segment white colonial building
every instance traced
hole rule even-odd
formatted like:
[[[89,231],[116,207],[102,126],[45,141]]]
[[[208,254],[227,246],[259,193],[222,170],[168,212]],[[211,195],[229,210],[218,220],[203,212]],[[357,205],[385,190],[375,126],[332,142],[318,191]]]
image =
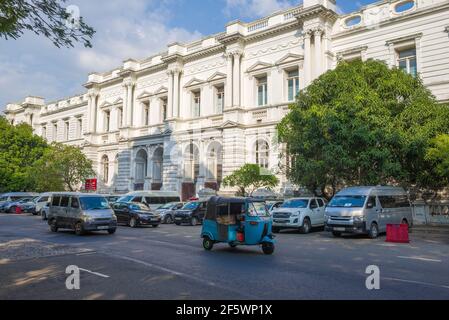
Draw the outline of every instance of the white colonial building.
[[[276,125],[288,111],[288,107],[299,90],[303,89],[321,74],[335,67],[340,59],[378,59],[414,75],[420,74],[425,84],[441,102],[449,102],[449,0],[386,0],[364,7],[359,11],[343,15],[338,14],[336,0],[304,0],[301,5],[249,23],[234,21],[228,24],[225,31],[188,44],[175,43],[168,45],[168,50],[140,61],[129,59],[116,69],[106,73],[91,73],[85,86],[86,92],[80,95],[49,103],[38,97],[27,97],[23,103],[8,105],[5,114],[12,123],[26,122],[32,125],[36,133],[51,141],[81,146],[87,156],[93,160],[103,192],[126,192],[132,190],[177,190],[186,198],[202,188],[219,189],[222,178],[247,163],[256,163],[279,174],[281,181],[280,189],[289,184],[279,167],[284,151],[276,142]]]

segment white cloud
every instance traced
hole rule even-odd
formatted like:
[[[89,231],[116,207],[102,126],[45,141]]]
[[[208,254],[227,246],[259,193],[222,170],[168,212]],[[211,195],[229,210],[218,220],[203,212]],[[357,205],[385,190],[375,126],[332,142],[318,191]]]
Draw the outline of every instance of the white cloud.
[[[297,0],[226,0],[225,12],[228,16],[232,14],[232,12],[238,11],[239,14],[249,18],[256,18],[271,14],[276,11],[284,9],[297,5],[300,2]]]
[[[66,49],[57,49],[49,40],[42,36],[38,37],[29,31],[18,40],[1,40],[0,55],[0,110],[2,110],[7,102],[22,100],[27,94],[44,96],[47,101],[65,97],[85,91],[82,85],[87,79],[87,72],[103,72],[121,66],[123,60],[130,58],[144,58],[165,49],[167,44],[174,41],[187,42],[201,38],[201,34],[195,31],[191,32],[185,29],[167,26],[171,15],[166,5],[173,0],[134,0],[130,1],[116,0],[101,1],[75,0],[69,4],[78,6],[85,21],[97,31],[94,36],[92,49],[86,48],[79,44],[76,48]]]

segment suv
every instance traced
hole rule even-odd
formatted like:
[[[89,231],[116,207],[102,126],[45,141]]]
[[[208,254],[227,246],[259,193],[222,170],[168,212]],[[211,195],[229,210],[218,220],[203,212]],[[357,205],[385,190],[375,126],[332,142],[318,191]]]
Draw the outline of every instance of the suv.
[[[301,233],[307,234],[311,231],[312,227],[317,227],[324,226],[325,220],[325,206],[326,202],[323,198],[307,197],[297,198],[287,200],[277,209],[273,210],[273,232],[278,232],[282,229],[289,228],[295,228],[299,229]]]
[[[180,225],[183,223],[187,223],[193,226],[197,225],[198,223],[202,223],[206,212],[207,206],[207,201],[192,201],[187,203],[180,209],[175,212],[174,216],[174,220],[176,225]]]
[[[82,235],[89,231],[106,231],[110,234],[115,234],[117,226],[117,219],[113,211],[110,207],[107,200],[102,195],[74,193],[55,193],[52,197],[52,201],[49,206],[48,223],[52,232],[56,232],[61,228],[74,230],[77,235]]]

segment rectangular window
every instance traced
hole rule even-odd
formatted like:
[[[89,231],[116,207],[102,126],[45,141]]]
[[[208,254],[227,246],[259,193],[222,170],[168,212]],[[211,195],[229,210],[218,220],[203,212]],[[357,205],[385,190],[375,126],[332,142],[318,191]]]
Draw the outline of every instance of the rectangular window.
[[[299,74],[298,70],[294,70],[296,71],[292,71],[288,72],[287,76],[288,96],[288,101],[294,101],[299,91]]]
[[[123,126],[123,108],[118,108],[118,128],[122,128]]]
[[[47,129],[44,125],[42,128],[42,136],[45,140],[47,136]]]
[[[59,205],[61,198],[60,196],[55,196],[54,198],[53,196],[52,202],[52,206],[59,206]]]
[[[144,126],[148,126],[149,124],[149,106],[146,102],[143,106],[144,110],[143,111],[143,122]]]
[[[201,111],[201,92],[199,91],[195,91],[197,92],[193,92],[193,117],[200,117]]]
[[[416,50],[417,49],[413,48],[411,49],[403,50],[398,52],[398,67],[405,72],[415,77],[417,76],[417,65]]]
[[[54,123],[53,126],[52,139],[53,141],[57,141],[58,139],[57,140],[58,127],[57,123]]]
[[[258,106],[263,106],[267,105],[268,97],[267,88],[268,90],[267,83],[267,77],[264,77],[257,79],[257,86],[258,102]]]
[[[77,137],[78,139],[82,137],[83,131],[83,122],[82,118],[78,118],[77,121]]]
[[[104,114],[104,119],[105,123],[104,124],[104,128],[105,132],[109,132],[110,130],[110,111],[105,111]]]
[[[216,113],[219,114],[223,113],[224,105],[224,87],[217,87],[216,90]]]
[[[63,196],[61,199],[60,207],[68,207],[69,205],[69,201],[70,197],[66,196]]]
[[[167,99],[162,99],[162,119],[164,122],[167,118],[167,103],[168,105]]]
[[[69,121],[65,121],[64,124],[64,140],[67,141],[69,140]]]

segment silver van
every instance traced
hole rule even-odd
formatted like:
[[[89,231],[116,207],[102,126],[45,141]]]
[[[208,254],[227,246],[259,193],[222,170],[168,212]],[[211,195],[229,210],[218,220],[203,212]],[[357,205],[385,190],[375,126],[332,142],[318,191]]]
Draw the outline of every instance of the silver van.
[[[117,200],[117,202],[134,202],[143,203],[149,207],[150,209],[154,211],[158,209],[162,206],[169,203],[176,202],[181,202],[180,196],[177,192],[167,191],[139,191],[135,192],[132,192],[125,195]]]
[[[326,208],[325,213],[325,230],[333,233],[336,237],[340,236],[344,233],[361,234],[368,234],[370,238],[377,238],[380,233],[385,233],[387,224],[408,224],[411,228],[413,225],[413,218],[411,206],[406,192],[403,188],[384,186],[379,186],[375,187],[353,187],[347,188],[336,194]]]
[[[110,234],[115,234],[117,226],[117,219],[107,200],[103,196],[94,194],[70,193],[54,193],[49,207],[48,218],[48,223],[52,232],[56,232],[60,229],[69,229],[74,230],[77,235],[82,235],[90,231],[106,231]]]

